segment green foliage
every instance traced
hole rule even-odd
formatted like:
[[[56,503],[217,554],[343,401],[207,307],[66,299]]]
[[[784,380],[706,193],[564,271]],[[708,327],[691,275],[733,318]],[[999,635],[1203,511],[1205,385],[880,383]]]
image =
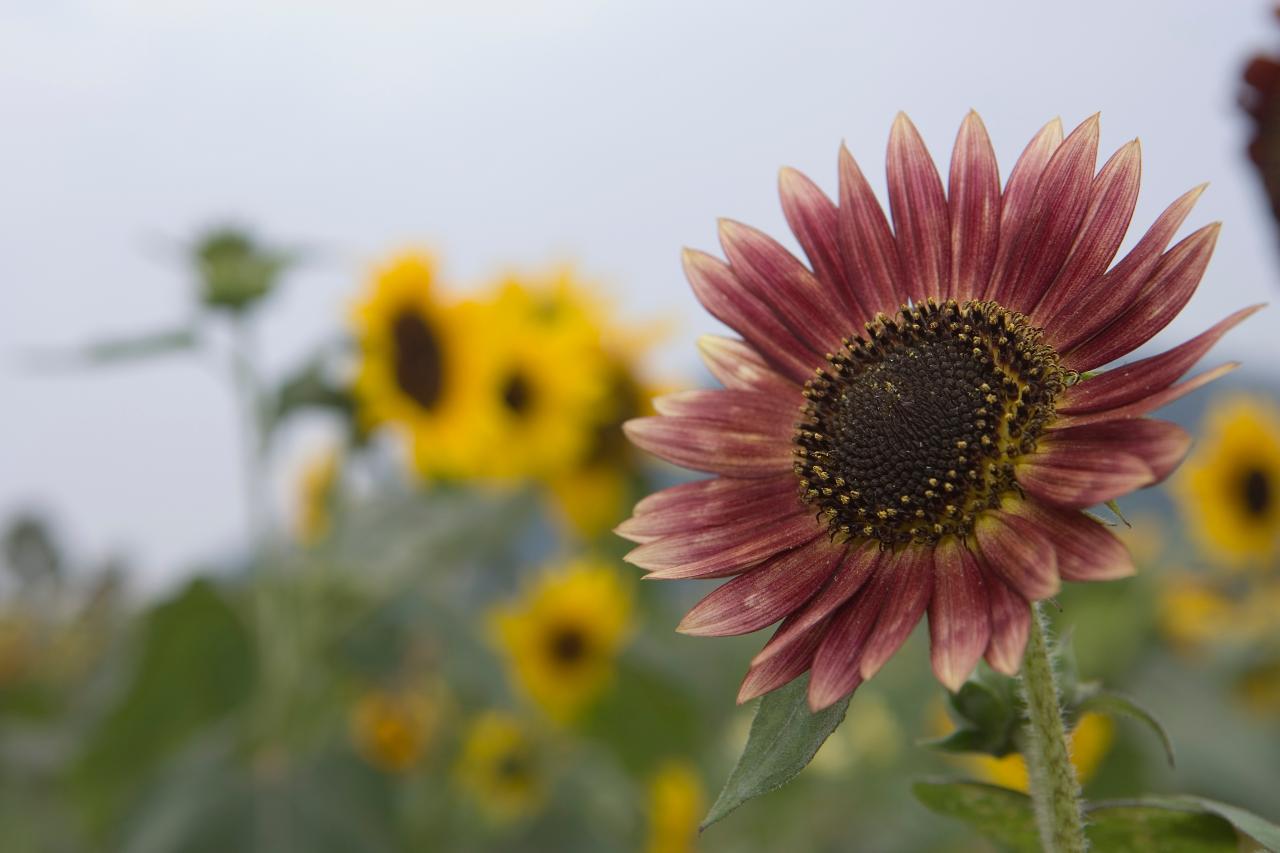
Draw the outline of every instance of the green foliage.
[[[249,634],[229,601],[208,581],[196,580],[174,598],[153,608],[142,621],[139,662],[126,689],[88,736],[74,773],[80,790],[100,818],[105,816],[118,798],[124,797],[166,756],[190,738],[243,704],[252,692],[255,665]]]
[[[1167,732],[1154,714],[1129,697],[1117,692],[1099,689],[1083,699],[1077,707],[1078,712],[1092,711],[1112,716],[1123,716],[1137,721],[1154,734],[1160,741],[1170,767],[1175,766],[1175,753],[1173,744]]]
[[[702,824],[702,830],[720,820],[746,801],[777,789],[788,782],[807,766],[827,738],[844,719],[850,700],[846,698],[815,714],[808,709],[807,694],[809,678],[805,676],[765,695],[759,702],[743,752],[725,785]]]
[[[1015,680],[984,667],[980,667],[958,692],[949,695],[949,704],[958,723],[956,731],[944,737],[926,742],[928,746],[945,752],[985,752],[999,757],[1019,750],[1018,739],[1023,723],[1024,711]]]
[[[62,557],[46,522],[38,516],[26,514],[17,516],[9,523],[0,542],[6,568],[23,583],[56,580],[60,573]]]
[[[201,298],[208,307],[242,312],[271,292],[279,275],[293,260],[288,254],[262,245],[249,232],[228,227],[213,230],[199,239],[193,250],[193,259],[201,281]]]
[[[1034,853],[1040,849],[1038,832],[1030,798],[1021,793],[993,785],[971,782],[953,782],[931,781],[914,783],[912,790],[918,800],[934,813],[964,821],[981,834],[1014,850]]]

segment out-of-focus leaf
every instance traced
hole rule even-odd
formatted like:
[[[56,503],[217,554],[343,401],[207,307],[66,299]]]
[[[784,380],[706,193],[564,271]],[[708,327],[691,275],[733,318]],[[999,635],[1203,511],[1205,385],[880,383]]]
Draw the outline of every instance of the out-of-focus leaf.
[[[650,773],[656,762],[672,754],[692,754],[697,749],[701,732],[699,710],[693,698],[683,686],[651,669],[625,659],[620,665],[613,684],[589,711],[583,721],[583,732],[596,739],[605,742],[628,769],[639,775]]]
[[[1214,815],[1226,821],[1238,832],[1270,851],[1280,851],[1280,826],[1241,808],[1200,797],[1188,795],[1144,797],[1136,804],[1161,808],[1190,811]]]
[[[150,772],[159,760],[183,744],[192,734],[224,717],[250,696],[255,668],[250,636],[233,608],[209,582],[197,579],[176,597],[155,607],[145,618],[136,670],[129,685],[112,710],[92,729],[76,767],[76,780],[101,820],[107,818],[113,805]]]
[[[1234,853],[1238,850],[1236,833],[1229,822],[1214,814],[1135,802],[1131,804],[1119,803],[1098,803],[1087,810],[1087,834],[1094,849],[1111,853],[1147,853],[1154,850],[1163,853]]]
[[[58,578],[61,566],[61,555],[47,524],[44,520],[34,515],[22,514],[11,521],[3,536],[3,553],[6,566],[23,583],[54,580]]]
[[[924,781],[915,783],[912,787],[913,793],[924,806],[937,814],[966,822],[983,836],[1004,844],[1017,851],[1032,853],[1040,850],[1038,831],[1030,798],[1021,793],[997,786],[973,782]]]
[[[724,787],[701,826],[704,830],[727,815],[746,801],[777,789],[795,777],[808,764],[827,738],[844,719],[849,703],[849,697],[815,714],[809,710],[807,699],[808,676],[795,680],[763,697],[759,702],[744,751]]]
[[[270,425],[274,425],[294,414],[307,409],[319,409],[333,411],[351,420],[354,410],[354,401],[348,389],[335,380],[327,369],[325,360],[322,353],[308,361],[296,372],[285,379],[276,391],[270,413]],[[357,432],[353,425],[353,436]]]
[[[1092,711],[1110,715],[1122,715],[1133,719],[1144,725],[1157,736],[1163,747],[1170,767],[1175,766],[1175,753],[1172,741],[1162,725],[1152,713],[1127,696],[1113,691],[1099,690],[1082,701],[1077,710],[1081,712]]]
[[[88,343],[78,348],[62,351],[38,351],[29,353],[25,358],[31,366],[38,369],[72,368],[93,365],[103,365],[142,360],[194,350],[198,342],[198,335],[192,327],[183,327]]]

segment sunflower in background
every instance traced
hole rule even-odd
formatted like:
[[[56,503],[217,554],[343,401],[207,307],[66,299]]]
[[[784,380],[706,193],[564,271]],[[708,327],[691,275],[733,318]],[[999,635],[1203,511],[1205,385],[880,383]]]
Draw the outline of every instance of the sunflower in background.
[[[423,757],[429,748],[439,726],[441,711],[439,702],[425,693],[412,691],[374,691],[362,696],[351,711],[350,722],[351,736],[358,752],[369,764],[385,772],[402,773],[412,769]]]
[[[573,296],[571,280],[567,274],[548,280],[507,277],[479,312],[491,347],[486,372],[473,378],[477,396],[478,415],[470,425],[477,439],[491,451],[477,457],[475,473],[482,478],[504,481],[520,481],[551,476],[574,467],[585,457],[607,401],[608,366],[602,343],[602,329],[583,301]]]
[[[473,720],[466,734],[456,772],[456,779],[462,788],[489,819],[497,823],[508,823],[531,815],[541,807],[547,792],[546,774],[541,752],[532,732],[522,720],[505,712],[487,711]]]
[[[699,823],[705,811],[705,797],[696,768],[686,760],[671,759],[661,764],[652,776],[649,783],[648,803],[649,825],[646,853],[696,853]]]
[[[397,255],[375,272],[364,300],[356,307],[352,320],[361,355],[353,390],[358,403],[360,426],[365,429],[385,424],[395,424],[410,440],[415,468],[423,477],[457,477],[472,474],[484,445],[476,442],[477,425],[484,411],[481,378],[491,374],[490,347],[475,303],[444,301],[435,291],[434,263],[424,254],[410,252]]]
[[[342,454],[337,448],[328,448],[309,459],[302,469],[298,485],[298,502],[296,511],[295,528],[298,541],[305,545],[313,545],[327,537],[331,529],[333,521],[333,505],[342,462]]]
[[[629,633],[632,610],[631,593],[611,566],[582,558],[537,579],[516,602],[496,608],[491,616],[495,640],[505,658],[512,682],[554,721],[569,722],[606,688],[613,675],[617,657]]]
[[[1176,483],[1175,493],[1192,532],[1210,556],[1229,565],[1266,564],[1280,554],[1280,412],[1273,401],[1260,396],[1239,394],[1217,400],[1209,411],[1198,447],[1189,459]]]

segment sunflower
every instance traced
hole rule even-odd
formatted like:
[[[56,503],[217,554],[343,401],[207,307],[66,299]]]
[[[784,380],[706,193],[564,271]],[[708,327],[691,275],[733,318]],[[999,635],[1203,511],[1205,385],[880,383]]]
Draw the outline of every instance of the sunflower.
[[[501,453],[486,453],[477,462],[479,475],[496,480],[518,480],[550,476],[573,468],[587,452],[607,394],[607,364],[599,327],[581,301],[572,296],[573,281],[565,275],[547,281],[507,279],[480,312],[490,343],[492,361],[474,383],[481,397],[482,415],[471,425],[477,437],[486,447],[501,448]]]
[[[482,714],[471,723],[466,734],[456,772],[459,783],[489,818],[497,822],[509,822],[531,815],[541,806],[546,794],[546,782],[541,753],[532,733],[520,719],[502,712],[489,711]]]
[[[649,827],[646,853],[693,853],[697,848],[698,827],[705,808],[705,798],[697,770],[689,762],[681,760],[668,760],[659,766],[649,781]]]
[[[839,202],[833,202],[798,171],[781,172],[782,209],[811,263],[807,266],[762,232],[725,220],[719,231],[728,262],[686,250],[685,271],[702,304],[745,339],[704,338],[701,349],[709,367],[726,389],[683,392],[654,401],[659,415],[626,424],[632,441],[669,461],[719,476],[666,489],[641,501],[617,532],[639,544],[627,558],[657,578],[735,578],[696,604],[679,629],[697,635],[739,635],[785,620],[751,665],[738,697],[744,702],[810,671],[809,706],[829,707],[876,673],[928,612],[934,673],[949,690],[957,689],[983,655],[998,672],[1016,673],[1027,641],[1032,601],[1055,595],[1061,580],[1094,581],[1126,577],[1134,568],[1123,543],[1081,510],[1165,479],[1190,445],[1181,427],[1142,416],[1235,367],[1228,365],[1174,384],[1223,334],[1255,309],[1242,310],[1174,350],[1096,375],[1091,372],[1145,343],[1179,311],[1197,287],[1219,231],[1215,223],[1166,248],[1201,189],[1175,200],[1127,256],[1109,269],[1136,203],[1140,157],[1136,140],[1119,149],[1095,176],[1098,118],[1087,119],[1063,141],[1059,121],[1050,122],[1032,139],[1001,190],[993,149],[979,117],[971,112],[960,127],[946,192],[920,136],[903,114],[894,123],[888,150],[888,183],[893,229],[851,155],[841,149]]]
[[[341,466],[341,452],[331,448],[318,454],[307,462],[300,476],[296,526],[298,540],[306,545],[314,544],[325,538],[331,529],[332,523],[334,497]]]
[[[1280,409],[1270,400],[1257,396],[1237,395],[1215,402],[1206,419],[1200,444],[1176,482],[1180,506],[1191,530],[1206,552],[1229,564],[1262,564],[1280,554]]]
[[[355,310],[353,320],[361,356],[353,390],[359,406],[359,419],[363,428],[394,423],[410,438],[415,467],[422,476],[466,476],[473,472],[484,445],[476,441],[475,428],[482,411],[479,378],[486,376],[487,356],[491,350],[473,302],[445,303],[434,293],[435,275],[432,260],[421,254],[409,253],[398,255],[376,271],[364,301]]]
[[[496,609],[491,618],[497,643],[504,653],[513,682],[553,719],[563,722],[570,720],[602,692],[612,676],[617,656],[629,631],[632,604],[630,594],[612,567],[589,560],[577,560],[558,570],[544,574],[514,603]]]
[[[435,734],[439,721],[439,706],[430,696],[421,693],[374,691],[363,696],[353,708],[350,717],[351,736],[359,754],[373,766],[388,772],[399,773],[409,770],[421,760]]]

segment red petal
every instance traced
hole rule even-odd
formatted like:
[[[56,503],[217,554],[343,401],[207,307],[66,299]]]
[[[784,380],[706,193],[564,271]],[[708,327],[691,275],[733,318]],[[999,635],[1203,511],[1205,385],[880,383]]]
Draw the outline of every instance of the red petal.
[[[1031,613],[1029,602],[993,574],[986,576],[991,618],[991,637],[985,655],[988,664],[997,671],[1010,676],[1016,675],[1020,668],[1029,634]]]
[[[1055,118],[1043,127],[1026,147],[1013,168],[1002,196],[1001,209],[1001,230],[995,265],[996,269],[1008,266],[1014,247],[1014,239],[1021,228],[1041,175],[1052,154],[1062,142],[1062,129],[1060,120]],[[993,298],[996,281],[993,277],[988,283],[984,298]]]
[[[984,293],[992,271],[999,240],[1001,200],[998,167],[995,155],[984,125],[976,112],[971,111],[961,125],[953,151],[949,179],[949,214],[951,230],[951,265],[950,286],[944,296],[964,300],[978,298]]]
[[[641,543],[652,541],[663,537],[722,525],[731,520],[739,521],[745,513],[755,517],[774,518],[795,512],[800,506],[797,484],[793,475],[788,473],[774,478],[737,479],[720,477],[681,484],[650,495],[636,505],[633,517],[619,525],[615,532],[624,538]]]
[[[975,527],[975,534],[984,564],[1027,600],[1038,600],[1050,597],[1058,592],[1060,585],[1056,562],[1056,554],[1052,544],[1034,524],[1009,512],[995,510],[980,517]]]
[[[812,627],[796,640],[788,643],[786,648],[761,663],[752,665],[742,683],[737,699],[740,704],[778,688],[803,674],[812,665],[814,653],[829,626],[824,622]],[[769,648],[788,627],[789,620],[783,623],[765,648]]]
[[[665,538],[639,546],[623,558],[640,568],[651,569],[646,579],[680,579],[721,577],[739,573],[779,553],[805,544],[827,533],[808,514],[802,513],[762,523],[756,519]]]
[[[1079,414],[1060,416],[1054,425],[1060,427],[1077,426],[1111,420],[1140,417],[1168,404],[1239,367],[1239,362],[1229,362],[1177,385],[1172,386],[1123,406],[1115,408]]]
[[[1059,574],[1064,580],[1078,582],[1112,580],[1132,576],[1135,570],[1131,555],[1122,542],[1101,523],[1077,511],[1061,509],[1026,500],[1018,511],[1038,526],[1041,532],[1051,540],[1055,549]]]
[[[699,351],[705,364],[714,377],[728,388],[739,390],[755,390],[774,395],[780,399],[794,399],[796,406],[802,404],[801,386],[775,371],[755,349],[743,341],[711,335],[703,335],[698,340]]]
[[[938,680],[952,692],[957,692],[971,673],[986,649],[991,635],[990,608],[986,582],[975,558],[961,542],[950,538],[939,545],[934,555],[934,588],[928,611],[933,670]]]
[[[882,607],[874,629],[862,650],[858,671],[864,680],[873,677],[902,645],[923,616],[933,592],[934,572],[931,547],[909,546],[880,571],[892,574],[893,587]]]
[[[860,330],[872,315],[861,305],[850,282],[841,251],[839,214],[836,206],[808,177],[793,169],[783,168],[779,176],[779,188],[784,214],[790,227],[804,251],[818,279],[831,293],[839,295],[853,323],[847,334]]]
[[[789,436],[781,429],[769,434],[753,430],[746,426],[738,428],[721,423],[691,418],[657,416],[629,420],[623,424],[624,432],[632,443],[670,462],[695,470],[737,477],[766,477],[793,469],[793,448]]]
[[[1015,467],[1015,475],[1019,484],[1028,494],[1057,505],[1080,509],[1109,501],[1156,482],[1157,478],[1152,469],[1137,456],[1094,445],[1073,448],[1070,452],[1056,451],[1046,442],[1043,447]]]
[[[683,633],[700,636],[726,636],[750,633],[782,619],[808,601],[829,577],[844,553],[846,546],[833,544],[824,537],[819,537],[808,544],[776,556],[759,567],[723,585],[705,597],[687,613],[677,629]]]
[[[1184,458],[1191,444],[1191,437],[1185,430],[1171,422],[1143,418],[1101,422],[1084,426],[1051,430],[1041,439],[1035,457],[1049,463],[1070,467],[1085,459],[1097,460],[1097,464],[1106,465],[1112,453],[1117,452],[1137,457],[1149,468],[1157,482],[1164,480]]]
[[[902,274],[895,241],[881,206],[848,150],[842,146],[839,157],[840,196],[839,213],[842,251],[858,302],[872,315],[877,312],[893,313],[906,302],[907,294],[900,284]]]
[[[937,170],[917,130],[904,113],[899,113],[891,130],[887,161],[889,198],[905,291],[917,303],[928,297],[938,298],[950,289],[950,230],[946,200]]]

